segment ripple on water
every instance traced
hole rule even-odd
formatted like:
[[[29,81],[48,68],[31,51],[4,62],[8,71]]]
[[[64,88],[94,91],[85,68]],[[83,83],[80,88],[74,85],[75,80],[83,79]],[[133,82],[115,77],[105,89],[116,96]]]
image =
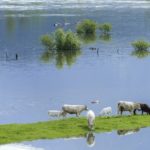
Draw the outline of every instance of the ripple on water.
[[[58,9],[68,9],[72,8],[77,9],[82,8],[80,9],[87,8],[103,8],[101,9],[108,8],[114,9],[125,8],[142,8],[146,9],[150,8],[150,2],[145,0],[107,0],[69,0],[64,1],[58,0],[18,0],[4,0],[0,1],[0,9],[1,11],[8,10],[18,11],[35,10],[39,10]]]

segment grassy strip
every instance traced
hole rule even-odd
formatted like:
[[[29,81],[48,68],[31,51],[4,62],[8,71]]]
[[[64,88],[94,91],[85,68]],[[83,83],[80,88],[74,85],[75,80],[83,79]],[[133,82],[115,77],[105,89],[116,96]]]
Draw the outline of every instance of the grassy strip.
[[[14,124],[0,125],[0,144],[16,142],[27,141],[35,140],[40,139],[49,139],[60,138],[76,136],[78,137],[81,136],[85,136],[89,130],[87,126],[87,122],[86,118],[82,117],[80,118],[68,118],[60,120],[51,121],[34,123],[30,124]],[[101,132],[124,129],[132,129],[150,126],[150,116],[146,115],[142,116],[127,116],[119,117],[115,116],[108,118],[97,117],[96,119],[95,126],[95,131],[96,133]]]

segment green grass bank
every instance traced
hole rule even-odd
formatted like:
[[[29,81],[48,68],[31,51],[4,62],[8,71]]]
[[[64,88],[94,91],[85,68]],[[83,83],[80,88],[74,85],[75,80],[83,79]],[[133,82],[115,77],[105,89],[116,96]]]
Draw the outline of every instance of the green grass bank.
[[[87,121],[85,117],[81,117],[79,118],[68,118],[59,120],[43,122],[40,122],[28,124],[12,124],[0,125],[0,144],[10,143],[17,142],[28,141],[42,139],[48,139],[63,138],[72,137],[77,136],[75,137],[85,136],[89,130],[87,126]],[[139,128],[146,127],[150,126],[150,117],[149,115],[145,115],[141,116],[142,115],[138,115],[136,116],[122,116],[124,117],[119,116],[115,116],[108,118],[97,117],[96,119],[94,132],[97,133],[110,131],[117,130],[123,130]]]

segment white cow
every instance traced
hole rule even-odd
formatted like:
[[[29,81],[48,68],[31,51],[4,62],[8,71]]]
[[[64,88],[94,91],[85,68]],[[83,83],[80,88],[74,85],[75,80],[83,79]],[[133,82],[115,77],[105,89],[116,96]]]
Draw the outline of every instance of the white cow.
[[[95,123],[95,113],[91,110],[90,109],[87,113],[87,118],[89,130],[90,128],[92,131]]]
[[[108,116],[112,114],[112,108],[110,107],[107,107],[103,108],[100,112],[100,116]]]
[[[140,110],[141,108],[139,103],[132,102],[126,101],[119,101],[118,104],[118,115],[120,113],[122,116],[123,111],[129,111],[132,115],[132,113],[135,114],[136,114],[135,110]]]
[[[85,110],[89,110],[88,109],[86,105],[70,105],[66,104],[62,106],[62,109],[64,113],[75,114],[76,114],[77,117],[79,117],[80,113]]]

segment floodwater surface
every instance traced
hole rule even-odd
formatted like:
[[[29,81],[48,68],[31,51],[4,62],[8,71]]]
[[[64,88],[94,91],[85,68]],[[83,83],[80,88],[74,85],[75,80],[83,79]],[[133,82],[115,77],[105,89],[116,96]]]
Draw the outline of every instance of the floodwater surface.
[[[61,109],[63,104],[85,104],[98,115],[101,109],[106,106],[111,106],[113,109],[113,114],[116,114],[116,108],[118,100],[128,100],[149,103],[150,93],[150,82],[149,80],[150,72],[149,68],[150,64],[150,58],[149,54],[141,54],[133,53],[131,42],[139,39],[143,39],[149,41],[150,33],[150,2],[147,0],[92,0],[67,0],[63,1],[43,0],[1,0],[0,3],[0,104],[0,123],[24,123],[48,120],[49,118],[47,112],[50,109]],[[87,18],[92,19],[99,23],[110,22],[113,28],[110,37],[101,37],[99,31],[95,40],[87,41],[83,42],[82,49],[77,53],[69,53],[64,56],[57,57],[45,51],[40,42],[41,35],[53,32],[56,28],[53,24],[58,23],[64,24],[63,28],[66,30],[69,29],[75,30],[76,23]],[[92,51],[89,47],[94,47],[99,48],[99,51]],[[90,104],[94,100],[99,100],[100,104]],[[18,60],[15,60],[16,54],[18,54]],[[66,22],[70,24],[65,25]]]

